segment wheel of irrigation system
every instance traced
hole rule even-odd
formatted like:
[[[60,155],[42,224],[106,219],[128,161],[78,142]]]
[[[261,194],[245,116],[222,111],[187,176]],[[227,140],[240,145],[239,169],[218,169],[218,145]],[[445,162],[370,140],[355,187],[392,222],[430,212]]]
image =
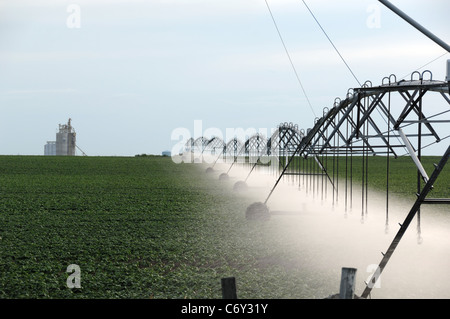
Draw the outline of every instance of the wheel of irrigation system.
[[[220,173],[219,180],[228,180],[229,178],[229,177],[227,173],[222,173],[221,175]]]
[[[269,209],[266,204],[265,204],[261,202],[255,202],[248,207],[246,211],[246,218],[249,220],[266,220],[270,219],[270,214]]]
[[[209,173],[207,174],[212,173],[214,172],[214,169],[211,167],[209,167],[206,169],[206,173]]]
[[[233,189],[235,191],[246,191],[248,188],[248,186],[245,181],[239,181],[234,184]]]

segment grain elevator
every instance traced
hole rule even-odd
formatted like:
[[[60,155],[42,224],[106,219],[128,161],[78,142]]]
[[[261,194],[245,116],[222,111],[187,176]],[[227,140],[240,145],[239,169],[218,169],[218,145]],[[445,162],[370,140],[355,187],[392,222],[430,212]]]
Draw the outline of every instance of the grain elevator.
[[[56,133],[56,141],[48,141],[44,148],[44,155],[58,155],[71,156],[75,156],[76,142],[76,134],[71,124],[71,120],[69,117],[67,124],[59,124],[59,132]]]

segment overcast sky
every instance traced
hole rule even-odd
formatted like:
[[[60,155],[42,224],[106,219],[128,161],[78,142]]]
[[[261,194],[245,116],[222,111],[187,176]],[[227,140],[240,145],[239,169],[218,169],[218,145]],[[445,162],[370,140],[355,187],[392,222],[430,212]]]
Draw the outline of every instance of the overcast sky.
[[[177,142],[170,139],[175,128],[182,127],[194,132],[194,120],[201,120],[203,129],[214,127],[225,132],[227,128],[274,128],[281,122],[292,122],[305,129],[312,126],[315,117],[321,114],[324,107],[332,107],[335,97],[344,97],[348,89],[359,86],[310,14],[301,0],[267,0],[312,107],[308,103],[296,78],[264,0],[52,0],[0,0],[0,154],[24,154],[43,155],[45,141],[54,140],[58,125],[66,122],[69,116],[77,133],[78,146],[89,155],[133,156],[140,153],[157,154],[170,149]],[[424,68],[433,71],[433,79],[444,80],[446,62],[450,55],[375,0],[307,0],[306,2],[360,81],[371,80],[374,85],[380,84],[383,77],[395,74],[398,80],[434,60]],[[446,42],[450,43],[449,0],[412,1],[408,0],[391,0],[394,4]]]

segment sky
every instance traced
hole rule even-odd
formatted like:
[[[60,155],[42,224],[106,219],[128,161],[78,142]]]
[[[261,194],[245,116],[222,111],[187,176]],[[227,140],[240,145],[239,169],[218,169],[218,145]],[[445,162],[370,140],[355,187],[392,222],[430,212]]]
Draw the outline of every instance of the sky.
[[[45,142],[54,140],[59,124],[65,124],[70,117],[77,134],[77,145],[89,156],[133,156],[137,154],[158,154],[173,147],[179,140],[173,138],[174,132],[181,128],[195,136],[211,128],[223,132],[225,141],[227,128],[272,130],[281,122],[291,122],[305,129],[312,127],[315,117],[321,114],[324,107],[331,108],[336,97],[344,98],[348,89],[359,86],[301,0],[267,0],[303,87],[299,84],[264,0],[0,0],[0,155],[43,155]],[[394,73],[398,79],[407,78],[416,70],[431,70],[435,80],[444,80],[446,62],[450,54],[378,2],[371,0],[305,0],[309,7],[361,83],[367,80],[378,86],[384,77]],[[392,0],[391,2],[446,42],[450,42],[448,15],[450,4],[447,0],[414,1],[410,0]]]

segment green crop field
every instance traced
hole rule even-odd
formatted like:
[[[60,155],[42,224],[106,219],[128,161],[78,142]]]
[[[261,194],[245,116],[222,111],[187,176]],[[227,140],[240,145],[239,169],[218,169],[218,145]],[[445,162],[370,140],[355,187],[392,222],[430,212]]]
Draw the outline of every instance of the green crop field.
[[[195,164],[174,164],[169,157],[54,157],[32,156],[0,156],[0,298],[221,298],[220,278],[239,274],[239,297],[255,298],[312,297],[293,287],[306,279],[291,280],[281,266],[261,266],[261,261],[279,249],[276,242],[267,245],[265,224],[247,223],[244,212],[249,203],[224,190],[224,186],[209,177]],[[66,268],[73,263],[80,267],[81,288],[68,289]],[[267,277],[276,278],[288,284],[259,286]],[[331,292],[323,291],[325,297]]]
[[[169,157],[152,156],[138,157],[55,157],[33,156],[0,156],[0,298],[221,298],[220,278],[238,276],[238,298],[322,298],[336,292],[330,286],[336,286],[340,269],[336,268],[331,278],[326,274],[320,275],[305,262],[312,257],[304,246],[296,246],[293,255],[289,241],[282,232],[275,236],[271,236],[270,228],[287,221],[246,221],[244,212],[250,200],[235,194],[217,180],[205,174],[204,167],[196,164],[174,164]],[[67,284],[68,276],[67,267],[74,264],[80,267],[81,288],[70,288]],[[299,255],[302,259],[302,267],[295,267]]]
[[[390,157],[389,162],[389,174],[387,171],[387,158],[383,156],[370,156],[366,158],[359,156],[350,157],[338,156],[334,157],[330,156],[327,158],[321,157],[319,158],[328,172],[331,180],[339,178],[343,180],[352,180],[354,186],[366,185],[366,178],[368,187],[372,189],[384,192],[388,190],[390,194],[410,199],[416,199],[417,187],[417,169],[413,161],[409,156],[399,157],[398,158]],[[450,197],[450,170],[449,165],[446,165],[438,178],[430,195],[433,197],[446,198]],[[288,172],[294,170],[308,172],[319,173],[320,169],[313,158],[303,159],[297,157],[289,165]],[[435,169],[434,164],[438,164],[441,157],[437,156],[424,156],[421,161],[429,177]],[[280,165],[284,165],[286,159],[280,158]],[[421,188],[425,185],[421,178]],[[366,166],[369,168],[367,174],[365,172]],[[386,180],[389,175],[389,181]]]

